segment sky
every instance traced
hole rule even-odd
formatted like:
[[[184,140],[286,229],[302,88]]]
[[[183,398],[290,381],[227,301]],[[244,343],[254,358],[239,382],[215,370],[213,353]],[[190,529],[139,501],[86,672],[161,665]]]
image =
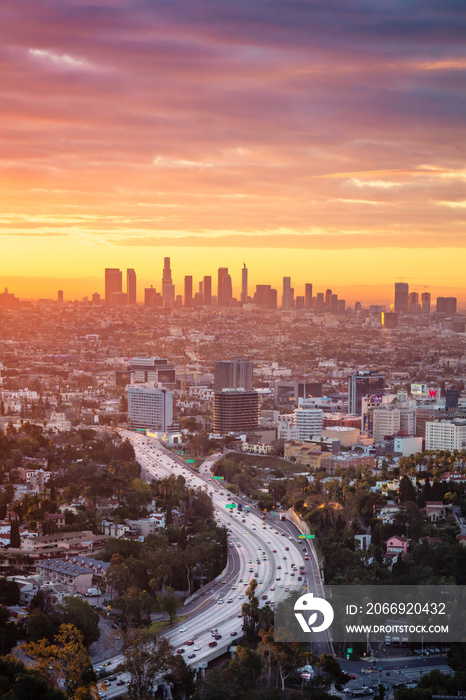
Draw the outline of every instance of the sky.
[[[196,281],[226,265],[238,292],[243,261],[250,269],[250,284],[269,283],[279,287],[281,276],[290,276],[299,295],[305,282],[313,282],[315,290],[363,285],[391,285],[401,277],[417,290],[466,287],[466,137],[466,4],[459,0],[25,0],[1,0],[0,17],[0,283],[13,282],[16,294],[35,295],[50,295],[58,280],[73,278],[73,294],[102,291],[104,267],[134,267],[139,277],[160,287],[163,257],[170,256],[175,283],[191,273]],[[100,280],[100,288],[89,288],[89,278]]]

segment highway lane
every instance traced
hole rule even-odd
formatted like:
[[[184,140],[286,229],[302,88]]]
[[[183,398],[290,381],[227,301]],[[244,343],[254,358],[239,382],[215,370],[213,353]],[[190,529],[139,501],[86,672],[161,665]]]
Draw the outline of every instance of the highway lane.
[[[166,635],[175,649],[184,649],[183,655],[187,663],[194,665],[209,661],[223,653],[241,636],[241,607],[245,600],[245,591],[250,580],[255,577],[258,582],[257,594],[261,605],[278,603],[287,593],[287,589],[298,584],[298,570],[292,571],[291,563],[296,567],[305,566],[305,574],[300,584],[308,586],[317,593],[320,580],[316,581],[317,562],[309,555],[310,547],[297,538],[299,533],[293,524],[268,516],[262,521],[260,512],[253,506],[248,514],[235,509],[227,509],[226,505],[239,501],[224,488],[222,481],[213,479],[211,470],[220,455],[212,455],[201,466],[198,473],[192,469],[180,458],[175,456],[153,439],[127,431],[121,430],[122,437],[128,437],[135,448],[136,456],[148,478],[162,478],[171,474],[184,476],[189,487],[205,489],[212,496],[217,524],[226,526],[229,536],[229,558],[235,559],[221,581],[208,587],[206,593],[193,604],[186,605],[186,611],[190,616],[187,621],[172,628]],[[213,640],[211,629],[217,629],[222,639]],[[217,647],[208,647],[211,641],[217,641]],[[303,548],[310,559],[305,562]],[[193,641],[194,645],[186,645],[187,641]]]

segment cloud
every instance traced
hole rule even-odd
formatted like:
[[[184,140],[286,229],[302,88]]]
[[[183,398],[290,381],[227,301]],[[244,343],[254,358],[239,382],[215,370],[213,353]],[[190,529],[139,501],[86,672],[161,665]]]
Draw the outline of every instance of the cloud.
[[[84,60],[78,59],[66,54],[59,55],[50,51],[37,49],[29,49],[28,52],[31,56],[50,61],[54,64],[74,68],[80,68],[87,67],[88,63]]]

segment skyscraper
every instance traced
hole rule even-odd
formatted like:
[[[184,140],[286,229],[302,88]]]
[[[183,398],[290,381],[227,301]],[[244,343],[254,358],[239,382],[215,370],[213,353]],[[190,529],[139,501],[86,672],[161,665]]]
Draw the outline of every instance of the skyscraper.
[[[414,292],[409,293],[409,312],[412,314],[416,314],[420,313],[419,296],[418,292],[414,291]]]
[[[437,301],[436,308],[437,313],[456,314],[457,308],[457,298],[453,297],[437,297]]]
[[[127,304],[137,304],[137,283],[135,270],[130,268],[131,269],[127,269]]]
[[[248,270],[246,267],[245,263],[243,263],[242,274],[242,283],[241,300],[242,304],[247,303],[248,297]]]
[[[204,276],[203,283],[203,300],[204,306],[211,306],[212,302],[212,280],[211,276]]]
[[[184,306],[189,307],[193,305],[193,276],[185,276],[184,281]]]
[[[214,378],[214,392],[220,392],[225,389],[237,389],[241,388],[251,392],[253,385],[253,363],[242,359],[238,359],[234,361],[220,361],[215,363]]]
[[[128,388],[128,416],[134,428],[153,428],[165,432],[173,421],[173,393],[163,388],[150,388],[133,386]]]
[[[259,396],[257,392],[253,391],[235,390],[233,389],[220,392],[214,394],[213,419],[213,430],[215,433],[236,432],[245,432],[255,430],[259,424],[260,412]]]
[[[58,306],[63,306],[64,300],[64,294],[63,290],[59,290],[57,294],[57,300]]]
[[[311,309],[312,307],[312,301],[313,285],[309,283],[305,283],[305,308],[307,309]]]
[[[217,302],[218,306],[225,306],[223,295],[223,277],[228,274],[228,268],[218,268],[217,292]]]
[[[327,289],[325,293],[325,306],[326,310],[330,311],[331,309],[332,295],[332,291],[331,289]]]
[[[122,273],[120,269],[116,268],[105,268],[105,304],[110,306],[112,302],[112,293],[122,293]]]
[[[282,310],[290,310],[292,307],[292,298],[293,298],[291,286],[291,277],[283,277],[283,282],[282,305]]]
[[[425,292],[421,294],[421,313],[424,314],[430,314],[431,308],[431,295],[429,292]]]
[[[221,290],[222,296],[222,306],[229,307],[232,305],[232,282],[230,274],[224,274],[222,278]]]
[[[357,371],[355,374],[348,377],[348,405],[349,413],[357,415],[361,415],[362,409],[362,397],[374,394],[382,394],[384,389],[384,376],[377,370],[370,370],[368,371]]]
[[[408,313],[409,309],[409,284],[401,282],[399,283],[395,283],[394,288],[394,311],[398,313]]]
[[[164,260],[164,264],[162,282],[162,291],[163,303],[164,307],[168,308],[172,308],[174,306],[175,298],[175,288],[172,282],[172,278],[170,264],[170,258],[165,256]]]

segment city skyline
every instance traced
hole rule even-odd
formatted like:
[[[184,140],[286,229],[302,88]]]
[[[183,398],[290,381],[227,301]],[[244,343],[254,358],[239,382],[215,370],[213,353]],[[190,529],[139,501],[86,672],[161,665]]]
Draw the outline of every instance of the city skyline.
[[[174,270],[188,260],[194,280],[211,274],[223,264],[238,271],[246,259],[251,284],[266,284],[291,273],[295,287],[311,278],[315,286],[389,285],[400,276],[437,288],[455,287],[454,295],[464,299],[465,221],[464,121],[465,13],[461,4],[393,4],[383,0],[370,12],[345,0],[327,4],[254,1],[253,8],[238,4],[214,7],[204,0],[194,6],[184,0],[172,5],[94,1],[16,3],[6,0],[4,18],[6,40],[3,46],[1,138],[2,153],[0,234],[2,238],[1,280],[13,289],[11,278],[23,278],[15,293],[28,297],[50,296],[47,279],[63,279],[100,276],[103,267],[135,268],[141,280],[151,280],[161,258],[170,256]],[[233,293],[238,297],[240,280],[235,274]],[[90,293],[83,285],[77,297]]]

